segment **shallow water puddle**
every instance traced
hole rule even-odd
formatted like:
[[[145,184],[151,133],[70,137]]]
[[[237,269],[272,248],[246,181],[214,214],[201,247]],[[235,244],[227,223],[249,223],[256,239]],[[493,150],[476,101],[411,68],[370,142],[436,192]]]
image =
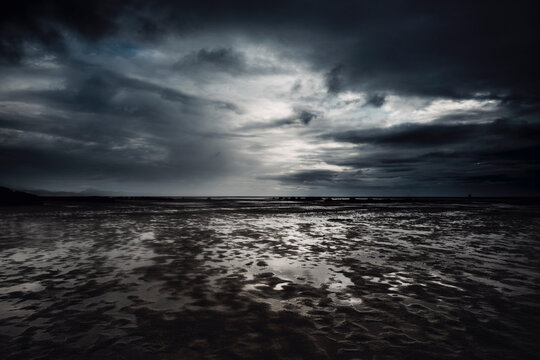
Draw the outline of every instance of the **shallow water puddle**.
[[[289,284],[289,282],[282,282],[284,283],[279,283],[274,286],[273,289],[274,290],[280,291],[284,290],[283,287],[285,285]]]
[[[148,232],[144,232],[140,234],[139,235],[139,239],[142,240],[153,240],[155,239],[155,235],[154,231],[146,231]]]
[[[28,283],[24,283],[7,287],[4,287],[0,288],[0,294],[8,294],[14,292],[23,292],[27,293],[32,292],[37,292],[41,291],[46,288],[38,282],[30,282]]]
[[[161,202],[139,205],[121,204],[94,208],[86,206],[50,211],[44,208],[35,213],[8,214],[0,219],[0,246],[0,331],[5,347],[17,358],[55,358],[51,351],[68,354],[113,348],[128,359],[124,349],[135,349],[146,357],[169,357],[178,353],[187,358],[219,358],[214,351],[233,354],[235,349],[261,349],[260,342],[270,338],[278,355],[295,337],[279,335],[290,331],[309,336],[304,340],[314,347],[329,344],[325,349],[332,359],[372,358],[386,355],[389,348],[414,358],[455,352],[480,359],[498,357],[511,358],[523,348],[533,354],[539,320],[536,315],[540,279],[537,263],[540,246],[535,236],[540,230],[539,216],[533,217],[531,208],[490,211],[489,205],[462,207],[435,203],[423,208],[415,204],[363,206],[351,210],[350,204],[332,207],[298,202],[229,202],[216,204],[203,202],[176,204]],[[211,331],[219,328],[219,337]],[[498,349],[486,344],[498,343]],[[238,332],[245,327],[249,334]]]

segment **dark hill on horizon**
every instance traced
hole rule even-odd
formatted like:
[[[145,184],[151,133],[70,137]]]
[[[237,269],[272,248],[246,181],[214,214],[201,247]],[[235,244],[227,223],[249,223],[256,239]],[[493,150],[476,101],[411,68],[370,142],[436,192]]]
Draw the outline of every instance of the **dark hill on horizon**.
[[[38,205],[42,203],[40,197],[26,192],[12,190],[8,188],[4,187],[0,187],[0,206],[21,205]]]

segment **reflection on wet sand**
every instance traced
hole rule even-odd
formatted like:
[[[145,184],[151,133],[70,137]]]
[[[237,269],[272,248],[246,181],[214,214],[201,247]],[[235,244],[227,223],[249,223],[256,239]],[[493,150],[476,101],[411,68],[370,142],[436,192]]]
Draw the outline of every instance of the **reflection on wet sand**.
[[[69,358],[205,358],[231,359],[275,358],[388,359],[526,358],[538,351],[536,336],[539,332],[540,244],[536,238],[540,228],[540,209],[533,206],[503,206],[491,203],[351,204],[346,202],[333,204],[276,201],[166,202],[125,200],[113,204],[69,207],[59,205],[3,211],[0,220],[0,343],[8,359]]]

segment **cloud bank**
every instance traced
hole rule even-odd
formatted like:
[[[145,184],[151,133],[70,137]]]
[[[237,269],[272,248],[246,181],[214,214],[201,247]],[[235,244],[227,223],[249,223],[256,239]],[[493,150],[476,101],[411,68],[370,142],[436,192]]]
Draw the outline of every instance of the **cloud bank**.
[[[11,3],[0,15],[0,182],[8,186],[62,190],[81,190],[88,187],[135,193],[188,195],[278,194],[342,195],[538,195],[540,132],[538,29],[533,2],[494,3],[397,1],[369,2],[323,1],[233,2],[187,1],[133,1],[76,2],[60,1],[30,1]]]

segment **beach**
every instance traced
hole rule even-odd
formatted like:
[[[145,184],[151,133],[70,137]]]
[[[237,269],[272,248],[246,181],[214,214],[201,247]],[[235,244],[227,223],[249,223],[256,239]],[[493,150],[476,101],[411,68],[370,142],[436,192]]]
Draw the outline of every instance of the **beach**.
[[[409,201],[402,199],[349,201],[340,198],[332,201],[292,199],[148,199],[124,198],[108,202],[54,201],[38,206],[0,208],[0,345],[4,359],[443,359],[530,359],[538,355],[540,326],[540,205],[502,200],[453,199]]]

